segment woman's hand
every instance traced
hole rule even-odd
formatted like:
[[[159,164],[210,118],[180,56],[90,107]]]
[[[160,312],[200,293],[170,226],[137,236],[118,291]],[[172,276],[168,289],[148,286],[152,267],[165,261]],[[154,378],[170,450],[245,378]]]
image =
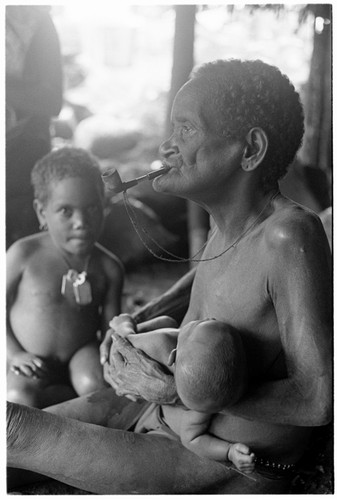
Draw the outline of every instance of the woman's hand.
[[[105,337],[103,341],[100,346],[100,362],[103,366],[109,359],[110,351],[112,344],[112,339],[111,337],[113,333],[118,333],[119,336],[125,337],[130,334],[134,334],[137,333],[137,326],[135,322],[132,317],[128,314],[121,314],[114,317],[109,323],[110,329],[106,331]]]
[[[115,390],[118,396],[125,396],[134,401],[140,398],[150,402],[154,402],[160,404],[175,404],[179,399],[177,395],[173,376],[166,373],[160,364],[145,354],[142,350],[134,348],[128,340],[113,333],[113,343],[110,355],[110,363],[105,363],[104,368],[104,378]]]
[[[120,336],[125,337],[131,333],[142,333],[156,329],[167,327],[177,328],[178,326],[176,321],[172,318],[168,316],[160,316],[144,322],[137,325],[130,314],[121,314],[114,317],[109,323],[110,329],[106,331],[105,337],[100,346],[100,363],[104,366],[105,363],[109,361],[110,350],[112,345],[112,334],[116,333]]]
[[[112,340],[111,336],[114,332],[114,330],[110,329],[106,332],[104,339],[100,345],[99,347],[100,355],[100,362],[104,367],[104,364],[108,362],[109,358],[109,355],[112,344]]]

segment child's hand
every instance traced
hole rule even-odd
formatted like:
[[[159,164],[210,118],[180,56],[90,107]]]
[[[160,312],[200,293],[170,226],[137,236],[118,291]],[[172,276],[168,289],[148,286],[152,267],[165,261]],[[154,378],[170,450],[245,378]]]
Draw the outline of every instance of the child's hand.
[[[39,358],[39,357],[27,352],[21,352],[16,354],[12,360],[10,367],[10,369],[14,374],[32,378],[40,379],[45,377],[48,373],[48,369],[44,361]]]
[[[254,453],[250,453],[250,449],[245,445],[241,443],[236,443],[231,445],[228,454],[228,458],[236,467],[240,471],[248,474],[253,472],[255,467],[254,462],[255,457]]]

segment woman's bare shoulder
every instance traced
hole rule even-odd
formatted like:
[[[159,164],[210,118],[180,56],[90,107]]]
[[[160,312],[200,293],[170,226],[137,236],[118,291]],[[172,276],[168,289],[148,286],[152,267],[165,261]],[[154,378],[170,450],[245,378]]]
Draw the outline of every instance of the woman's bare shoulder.
[[[290,244],[293,249],[298,247],[302,248],[320,243],[326,246],[327,238],[324,229],[318,214],[307,208],[298,204],[291,200],[282,196],[275,202],[275,209],[273,213],[269,218],[266,225],[265,234],[266,241],[269,248],[278,249],[288,248]]]

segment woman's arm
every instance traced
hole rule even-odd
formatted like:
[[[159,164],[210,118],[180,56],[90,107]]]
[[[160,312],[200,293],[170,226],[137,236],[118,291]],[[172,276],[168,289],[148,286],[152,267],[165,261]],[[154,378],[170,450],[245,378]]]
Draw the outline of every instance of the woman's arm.
[[[236,404],[224,412],[250,419],[279,424],[309,427],[326,425],[331,420],[332,398],[332,283],[331,256],[325,234],[317,216],[307,214],[300,218],[300,224],[293,215],[292,221],[282,221],[269,230],[266,240],[269,246],[266,261],[268,268],[268,276],[267,285],[270,298],[274,306],[287,368],[287,377],[281,380],[265,382],[250,388],[246,395]]]

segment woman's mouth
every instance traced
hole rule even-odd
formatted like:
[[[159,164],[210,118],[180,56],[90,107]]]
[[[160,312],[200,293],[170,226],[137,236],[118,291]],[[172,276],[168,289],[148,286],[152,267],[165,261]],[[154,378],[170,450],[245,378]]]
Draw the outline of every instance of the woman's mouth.
[[[169,170],[172,168],[176,168],[178,169],[182,167],[183,163],[183,161],[181,157],[177,159],[174,160],[176,161],[167,162],[169,161],[163,161],[162,163],[163,167],[168,168]]]

